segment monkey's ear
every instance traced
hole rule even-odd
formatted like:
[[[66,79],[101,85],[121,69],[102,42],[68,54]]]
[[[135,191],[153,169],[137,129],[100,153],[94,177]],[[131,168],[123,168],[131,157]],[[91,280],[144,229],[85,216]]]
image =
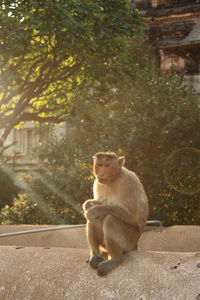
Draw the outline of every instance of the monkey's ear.
[[[120,167],[122,167],[125,162],[125,157],[119,157],[119,161],[118,159]]]

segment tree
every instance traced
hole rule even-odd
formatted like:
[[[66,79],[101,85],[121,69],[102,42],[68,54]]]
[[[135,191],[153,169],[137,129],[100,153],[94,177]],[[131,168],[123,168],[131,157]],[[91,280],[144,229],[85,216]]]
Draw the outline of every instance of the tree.
[[[3,131],[0,142],[2,146],[12,128],[24,121],[31,120],[43,123],[48,122],[60,123],[64,118],[72,112],[76,99],[76,94],[79,88],[87,80],[94,76],[98,77],[100,72],[105,72],[109,67],[110,61],[127,46],[124,36],[132,36],[139,27],[144,23],[137,10],[132,13],[126,0],[119,1],[113,0],[108,1],[54,0],[7,0],[1,1],[0,12],[0,21],[1,25],[0,40],[0,108],[1,117],[0,127]]]
[[[66,209],[71,208],[71,222],[81,222],[81,215],[80,206],[85,200],[92,197],[92,156],[95,152],[112,150],[121,155],[125,155],[126,165],[129,169],[135,171],[140,178],[148,195],[150,206],[150,214],[149,219],[160,219],[165,226],[177,224],[199,224],[200,196],[199,178],[200,174],[200,150],[200,113],[199,100],[193,90],[188,91],[183,88],[182,79],[175,75],[163,75],[154,67],[153,50],[141,38],[135,38],[133,42],[129,40],[130,47],[127,51],[117,57],[108,73],[99,82],[90,82],[87,87],[78,95],[76,108],[73,119],[71,119],[69,136],[61,139],[55,137],[47,143],[41,143],[36,152],[41,164],[41,174],[30,174],[26,179],[32,194],[35,192],[35,202],[39,197],[64,220]],[[186,157],[188,160],[177,158],[176,152],[181,157]],[[132,43],[138,47],[131,47]],[[184,168],[178,168],[181,164]],[[191,172],[186,171],[189,167]],[[88,88],[92,89],[90,94]]]

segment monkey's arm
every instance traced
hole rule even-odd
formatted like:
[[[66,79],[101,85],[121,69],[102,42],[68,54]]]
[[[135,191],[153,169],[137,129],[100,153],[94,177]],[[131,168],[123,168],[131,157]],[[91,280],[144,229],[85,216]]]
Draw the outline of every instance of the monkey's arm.
[[[126,223],[136,226],[138,226],[137,213],[135,214],[130,214],[122,208],[117,206],[109,206],[101,205],[99,206],[94,206],[88,209],[85,213],[85,217],[90,221],[91,221],[97,218],[104,218],[109,214],[114,216],[123,222]]]
[[[88,199],[90,200],[86,200],[83,204],[82,207],[85,212],[89,209],[97,205],[101,205],[101,202],[93,199]]]

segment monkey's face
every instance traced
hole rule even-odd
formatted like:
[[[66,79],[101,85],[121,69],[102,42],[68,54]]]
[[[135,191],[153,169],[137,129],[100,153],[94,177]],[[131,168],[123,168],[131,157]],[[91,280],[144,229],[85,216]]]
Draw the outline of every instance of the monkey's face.
[[[94,159],[94,174],[100,184],[104,184],[108,185],[118,176],[119,176],[121,170],[121,166],[118,160],[119,159]]]

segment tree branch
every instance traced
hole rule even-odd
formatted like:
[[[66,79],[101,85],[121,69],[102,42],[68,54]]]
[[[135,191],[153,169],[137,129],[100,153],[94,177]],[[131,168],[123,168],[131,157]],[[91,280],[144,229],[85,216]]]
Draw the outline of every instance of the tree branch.
[[[42,117],[38,116],[38,113],[23,113],[16,122],[16,126],[19,122],[26,121],[34,121],[42,123],[48,122],[49,123],[54,123],[58,124],[64,121],[64,118],[61,116],[52,116]]]
[[[0,167],[8,161],[12,159],[16,156],[17,153],[13,153],[12,155],[6,158],[0,163]],[[0,153],[0,155],[1,155],[1,154]]]

